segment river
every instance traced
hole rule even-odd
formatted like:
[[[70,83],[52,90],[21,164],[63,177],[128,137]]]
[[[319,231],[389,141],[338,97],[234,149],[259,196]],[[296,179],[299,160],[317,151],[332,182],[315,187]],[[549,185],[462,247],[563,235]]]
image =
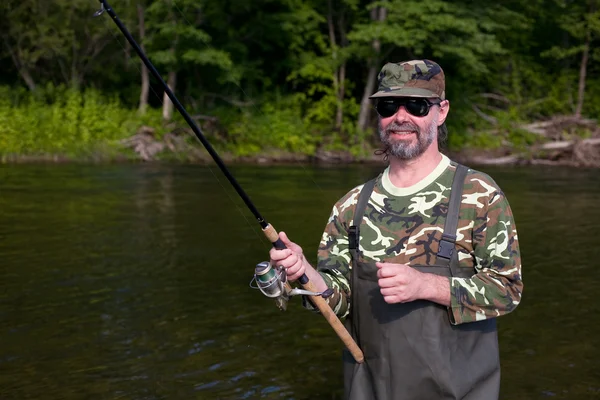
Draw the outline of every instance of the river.
[[[340,353],[341,343],[324,319],[301,308],[299,297],[292,299],[286,312],[279,311],[271,300],[249,287],[255,264],[268,258],[269,244],[252,216],[217,167],[160,164],[0,165],[0,399],[338,399],[342,394]],[[504,190],[514,211],[523,258],[524,294],[522,303],[513,313],[498,320],[502,370],[501,399],[600,399],[600,271],[599,267],[600,177],[597,170],[539,167],[484,168]],[[349,189],[377,174],[376,166],[235,166],[230,168],[265,218],[303,246],[311,261],[333,203]]]

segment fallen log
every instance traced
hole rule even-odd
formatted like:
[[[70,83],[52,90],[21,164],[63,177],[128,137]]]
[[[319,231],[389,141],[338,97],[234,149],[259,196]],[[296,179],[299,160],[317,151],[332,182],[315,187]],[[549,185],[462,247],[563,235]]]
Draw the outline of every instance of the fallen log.
[[[514,164],[520,161],[521,157],[518,155],[510,155],[506,156],[493,158],[485,157],[473,157],[471,162],[481,165],[509,165]]]
[[[533,147],[531,152],[522,152],[496,157],[489,157],[479,156],[471,158],[471,162],[481,165],[511,165],[518,164],[549,165],[564,164],[590,166],[600,166],[600,150],[594,146],[600,146],[600,137],[578,140],[549,142]],[[541,154],[545,151],[550,151],[553,153],[544,157]]]

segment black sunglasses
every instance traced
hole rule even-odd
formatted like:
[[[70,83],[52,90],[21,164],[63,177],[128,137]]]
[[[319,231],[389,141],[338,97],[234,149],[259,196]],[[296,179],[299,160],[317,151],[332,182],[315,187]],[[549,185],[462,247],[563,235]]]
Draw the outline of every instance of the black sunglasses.
[[[375,108],[377,112],[380,116],[385,118],[390,117],[396,114],[400,106],[404,106],[407,112],[412,115],[418,117],[423,117],[428,115],[431,107],[435,105],[439,105],[442,101],[433,102],[425,98],[386,98],[378,101]]]

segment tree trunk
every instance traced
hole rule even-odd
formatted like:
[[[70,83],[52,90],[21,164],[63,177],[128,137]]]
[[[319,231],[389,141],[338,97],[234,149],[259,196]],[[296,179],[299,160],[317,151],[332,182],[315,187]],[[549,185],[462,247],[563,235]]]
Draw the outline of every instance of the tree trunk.
[[[367,79],[363,93],[361,101],[360,111],[359,115],[358,124],[357,128],[361,131],[365,131],[367,129],[369,122],[369,117],[371,110],[371,99],[368,98],[375,90],[377,77],[378,67],[379,62],[376,62],[371,59],[370,66],[367,75]]]
[[[334,62],[333,81],[334,91],[336,98],[336,108],[335,131],[341,132],[343,117],[343,97],[340,99],[340,69],[337,65],[338,57],[338,48],[335,31],[332,0],[328,0],[328,16],[327,14],[328,30],[333,62]]]
[[[149,90],[150,88],[149,73],[148,69],[142,61],[141,63],[141,87],[139,103],[139,113],[143,115],[146,111],[148,103]],[[144,10],[143,5],[138,3],[137,10],[138,14],[139,26],[140,42],[140,46],[145,53],[145,48],[143,43],[145,38],[145,25]]]
[[[168,122],[172,119],[173,111],[173,104],[165,91],[163,98],[163,110],[162,114],[164,122]],[[176,71],[169,71],[168,77],[167,84],[171,91],[175,93],[176,79],[177,75]]]
[[[36,90],[36,86],[35,82],[28,69],[26,68],[19,68],[19,73],[23,79],[30,91],[32,91],[32,92]]]
[[[368,67],[367,81],[362,96],[359,116],[357,126],[359,132],[367,129],[369,122],[369,118],[371,110],[371,101],[369,97],[375,90],[378,70],[380,69],[380,59],[379,55],[381,50],[381,42],[377,39],[372,41],[372,46],[375,56],[368,59]],[[387,9],[384,7],[378,7],[371,10],[371,20],[381,23],[386,19],[387,13]]]
[[[339,105],[336,116],[336,125],[337,123],[342,130],[343,116],[343,103],[345,96],[345,86],[346,66],[346,62],[344,61],[338,70],[339,79],[338,77],[339,84],[338,93],[337,92],[338,97]],[[340,44],[342,48],[345,48],[348,44],[345,27],[344,13],[342,12],[339,18],[338,24],[340,36]]]
[[[346,63],[344,63],[340,66],[339,71],[339,85],[337,94],[338,102],[338,106],[336,116],[336,128],[341,131],[343,122],[343,102],[345,94],[345,85],[344,85],[346,69]]]
[[[78,61],[77,42],[75,37],[72,37],[72,57],[70,77],[70,87],[77,90],[81,87],[80,72],[78,68]]]
[[[6,36],[4,36],[3,39],[5,45],[10,55],[13,62],[21,77],[31,92],[35,91],[36,85],[34,80],[30,73],[28,68],[22,65],[17,55],[10,44]]]
[[[580,69],[579,79],[578,94],[577,104],[575,112],[575,116],[581,117],[584,99],[586,81],[586,77],[587,65],[589,54],[589,40],[584,47]]]
[[[579,77],[578,96],[576,109],[575,114],[576,117],[581,117],[583,107],[585,90],[587,69],[587,65],[589,56],[589,51],[591,39],[591,33],[588,29],[586,37],[586,41],[583,52],[581,62]]]

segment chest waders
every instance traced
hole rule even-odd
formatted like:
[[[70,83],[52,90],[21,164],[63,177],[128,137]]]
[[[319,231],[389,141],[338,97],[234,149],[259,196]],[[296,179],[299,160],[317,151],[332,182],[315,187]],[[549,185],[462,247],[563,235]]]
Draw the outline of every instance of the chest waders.
[[[360,194],[349,236],[349,244],[352,260],[351,314],[346,321],[346,326],[364,353],[365,363],[356,364],[348,351],[344,350],[344,369],[345,399],[350,400],[435,400],[440,399],[497,400],[499,393],[500,371],[497,336],[495,319],[491,319],[451,326],[447,308],[441,305],[423,300],[397,304],[387,304],[380,293],[375,262],[365,261],[358,252],[360,224],[376,180],[371,180],[365,184]],[[416,270],[442,276],[470,278],[474,273],[474,269],[459,267],[455,244],[463,184],[467,171],[466,167],[458,165],[453,181],[443,236],[433,265],[412,265]]]

